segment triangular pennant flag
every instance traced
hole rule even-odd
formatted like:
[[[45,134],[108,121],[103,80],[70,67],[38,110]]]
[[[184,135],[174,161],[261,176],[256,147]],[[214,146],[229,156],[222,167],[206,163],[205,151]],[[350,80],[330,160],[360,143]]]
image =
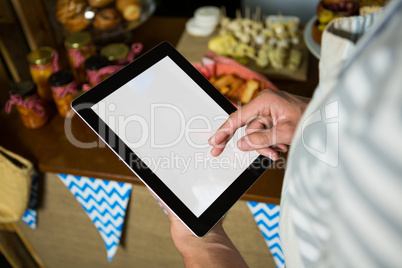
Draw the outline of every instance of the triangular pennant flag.
[[[279,218],[280,208],[278,205],[274,205],[262,203],[248,201],[247,204],[259,228],[263,235],[265,241],[269,248],[274,259],[275,263],[278,268],[281,268],[285,266],[283,253],[280,240],[279,233]]]
[[[37,225],[36,226],[37,212],[37,202],[38,182],[38,174],[35,174],[32,181],[29,201],[28,206],[22,218],[22,221],[26,223],[30,228],[35,229],[36,229]]]
[[[162,205],[160,201],[154,196],[155,199],[164,212],[167,217],[168,215],[168,214],[164,207]]]
[[[121,235],[126,211],[132,188],[132,184],[85,177],[76,176],[72,175],[58,174],[58,176],[62,181],[70,190],[77,200],[82,206],[98,230],[105,243],[108,261],[112,260],[117,250]]]

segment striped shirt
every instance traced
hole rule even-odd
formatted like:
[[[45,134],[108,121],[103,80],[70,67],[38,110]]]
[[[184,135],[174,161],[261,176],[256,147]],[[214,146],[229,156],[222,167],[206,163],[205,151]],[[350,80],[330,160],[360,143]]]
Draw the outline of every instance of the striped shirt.
[[[281,202],[280,235],[287,267],[402,267],[402,0],[392,0],[381,14],[347,18],[334,21],[334,25],[327,27],[328,35],[334,37],[328,45],[323,38],[320,84],[312,100],[301,119],[290,149]],[[327,60],[326,54],[333,53],[333,60]],[[339,30],[343,25],[350,31]]]

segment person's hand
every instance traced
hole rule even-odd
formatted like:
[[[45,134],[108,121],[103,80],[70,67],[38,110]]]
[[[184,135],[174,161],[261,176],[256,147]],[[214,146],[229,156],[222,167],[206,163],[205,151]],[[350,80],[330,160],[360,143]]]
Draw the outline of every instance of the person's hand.
[[[290,145],[292,139],[298,123],[310,99],[297,96],[281,91],[266,89],[250,102],[235,112],[231,114],[227,120],[215,133],[208,141],[212,148],[211,153],[214,157],[220,155],[224,149],[227,143],[233,136],[237,129],[246,126],[246,135],[238,140],[237,147],[243,151],[250,151],[255,150],[259,153],[272,159],[277,160],[279,156],[277,151],[287,152],[287,145]]]
[[[222,220],[220,220],[208,234],[201,238],[196,237],[169,209],[165,207],[171,224],[171,233],[173,241],[176,247],[181,253],[185,259],[191,256],[193,251],[197,251],[197,248],[203,247],[205,248],[208,244],[213,243],[217,240],[216,237],[227,237],[222,225]]]
[[[221,268],[228,267],[247,267],[246,263],[225,232],[222,225],[223,219],[218,222],[204,237],[200,238],[196,237],[191,232],[170,210],[163,202],[159,201],[167,213],[171,224],[171,233],[173,241],[176,247],[182,255],[185,263],[186,267],[217,267]],[[151,191],[154,197],[158,199]]]

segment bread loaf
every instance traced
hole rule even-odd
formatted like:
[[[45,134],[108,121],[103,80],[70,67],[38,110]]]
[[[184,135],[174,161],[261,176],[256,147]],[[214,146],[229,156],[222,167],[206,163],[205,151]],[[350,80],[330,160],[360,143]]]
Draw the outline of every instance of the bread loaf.
[[[140,0],[116,0],[116,7],[121,13],[126,20],[131,21],[135,20],[139,18],[141,13],[141,4]]]

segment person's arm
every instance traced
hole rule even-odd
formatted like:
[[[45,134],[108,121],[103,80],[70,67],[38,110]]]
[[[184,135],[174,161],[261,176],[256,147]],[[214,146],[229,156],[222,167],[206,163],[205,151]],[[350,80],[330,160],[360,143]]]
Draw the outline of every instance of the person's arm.
[[[237,145],[240,150],[247,151],[255,151],[276,161],[278,157],[278,151],[287,152],[287,146],[290,144],[299,121],[310,100],[310,99],[290,94],[286,92],[267,89],[250,102],[229,116],[228,120],[223,124],[209,140],[209,144],[213,146],[211,153],[214,157],[220,155],[224,149],[227,143],[233,136],[237,129],[246,126],[246,135],[239,140]]]
[[[238,251],[225,232],[222,225],[222,220],[207,234],[201,238],[195,237],[175,216],[171,216],[169,212],[169,217],[171,221],[171,234],[176,247],[182,255],[186,268],[203,267],[216,267],[225,268],[248,267],[246,263]]]
[[[248,267],[246,263],[238,251],[225,232],[222,225],[222,220],[217,223],[204,237],[200,238],[195,236],[160,200],[160,203],[164,208],[168,215],[171,225],[171,236],[176,247],[182,255],[187,268],[205,267],[234,268],[240,267],[238,268]],[[151,191],[150,192],[158,199]]]
[[[236,130],[240,127],[247,125],[246,136],[239,140],[239,148],[243,150],[256,150],[261,154],[265,155],[274,159],[278,157],[276,150],[286,151],[291,141],[297,124],[310,99],[295,96],[281,91],[266,90],[257,97],[239,110],[233,113],[209,141],[214,146],[211,152],[212,155],[219,155]],[[168,208],[164,206],[171,222],[171,234],[175,245],[183,257],[186,267],[247,267],[246,263],[223,229],[221,220],[208,234],[201,238],[195,237],[179,219],[173,215]]]

